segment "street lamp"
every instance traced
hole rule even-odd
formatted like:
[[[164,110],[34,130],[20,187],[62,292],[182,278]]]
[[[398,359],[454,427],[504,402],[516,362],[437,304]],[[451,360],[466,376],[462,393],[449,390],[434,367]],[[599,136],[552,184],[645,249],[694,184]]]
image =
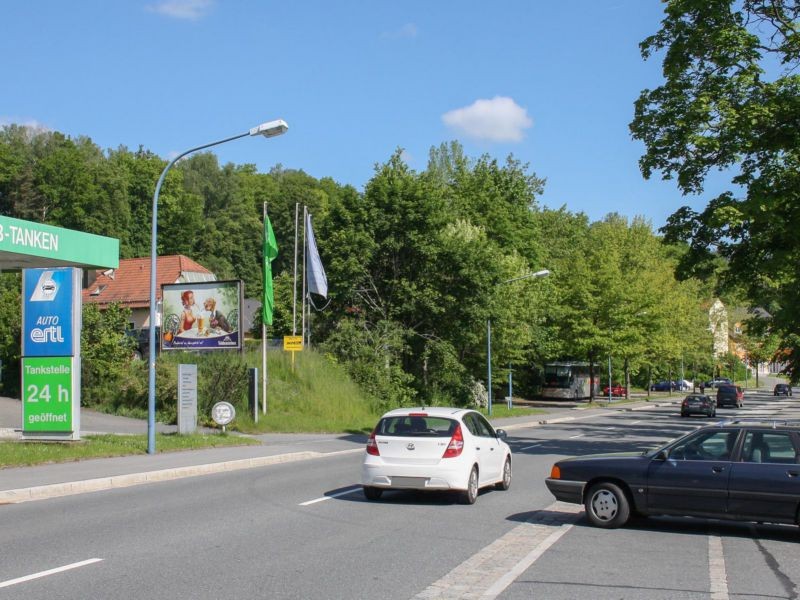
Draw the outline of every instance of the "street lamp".
[[[492,378],[491,355],[491,318],[487,318],[487,373],[488,413],[491,417],[492,411]],[[539,271],[499,282],[496,286],[502,285],[516,281],[531,278],[545,277],[550,275],[550,270],[544,269]]]
[[[169,170],[178,160],[191,153],[207,148],[245,137],[261,135],[268,138],[284,134],[288,129],[288,124],[281,119],[260,124],[243,133],[217,141],[189,149],[172,159],[166,166],[162,172],[156,186],[152,204],[151,253],[149,333],[148,407],[148,454],[155,454],[155,373],[156,351],[155,329],[156,321],[156,303],[157,213],[158,198],[162,184]]]

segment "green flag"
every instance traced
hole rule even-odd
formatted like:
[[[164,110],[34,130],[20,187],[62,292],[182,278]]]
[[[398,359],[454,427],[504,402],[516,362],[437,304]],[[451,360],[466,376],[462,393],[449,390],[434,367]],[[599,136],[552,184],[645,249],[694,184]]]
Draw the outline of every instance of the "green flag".
[[[274,301],[272,272],[271,267],[271,263],[278,254],[278,249],[276,241],[269,217],[265,214],[264,226],[263,249],[263,285],[262,318],[264,324],[271,325],[273,321]]]

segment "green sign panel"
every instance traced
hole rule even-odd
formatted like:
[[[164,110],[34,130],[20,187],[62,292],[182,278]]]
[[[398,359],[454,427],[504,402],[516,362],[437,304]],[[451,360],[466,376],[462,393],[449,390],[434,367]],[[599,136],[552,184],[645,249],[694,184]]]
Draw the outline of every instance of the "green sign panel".
[[[73,423],[75,360],[70,356],[65,357],[31,357],[22,359],[23,407],[23,434],[29,432],[73,432]]]
[[[0,269],[15,269],[33,267],[66,266],[101,268],[119,268],[119,241],[115,239],[23,220],[0,216]]]

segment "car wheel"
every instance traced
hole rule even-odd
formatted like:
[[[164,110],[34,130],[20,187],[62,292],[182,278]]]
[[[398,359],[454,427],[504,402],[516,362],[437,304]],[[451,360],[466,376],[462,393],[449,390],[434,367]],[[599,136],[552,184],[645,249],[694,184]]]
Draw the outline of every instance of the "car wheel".
[[[627,498],[619,486],[609,482],[603,482],[593,485],[586,496],[585,507],[587,518],[593,525],[604,528],[615,528],[620,527],[626,523],[630,515],[630,508]]]
[[[364,486],[363,489],[364,496],[371,501],[379,500],[381,498],[383,490],[379,488],[368,486]]]
[[[461,493],[460,499],[463,504],[474,504],[478,495],[478,472],[477,467],[473,466],[472,470],[471,470],[468,482],[467,489]]]
[[[503,469],[502,479],[497,485],[496,483],[496,488],[500,490],[509,490],[511,483],[512,471],[511,460],[508,456],[505,461]]]

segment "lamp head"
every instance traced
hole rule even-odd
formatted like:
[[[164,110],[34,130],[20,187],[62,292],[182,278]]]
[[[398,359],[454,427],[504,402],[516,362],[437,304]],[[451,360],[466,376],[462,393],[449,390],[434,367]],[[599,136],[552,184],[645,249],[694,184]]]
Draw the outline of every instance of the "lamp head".
[[[267,138],[281,135],[288,130],[288,125],[283,119],[279,119],[267,122],[250,129],[250,136],[262,135]]]
[[[551,273],[548,269],[545,269],[538,271],[533,274],[533,277],[545,277],[550,275]]]

